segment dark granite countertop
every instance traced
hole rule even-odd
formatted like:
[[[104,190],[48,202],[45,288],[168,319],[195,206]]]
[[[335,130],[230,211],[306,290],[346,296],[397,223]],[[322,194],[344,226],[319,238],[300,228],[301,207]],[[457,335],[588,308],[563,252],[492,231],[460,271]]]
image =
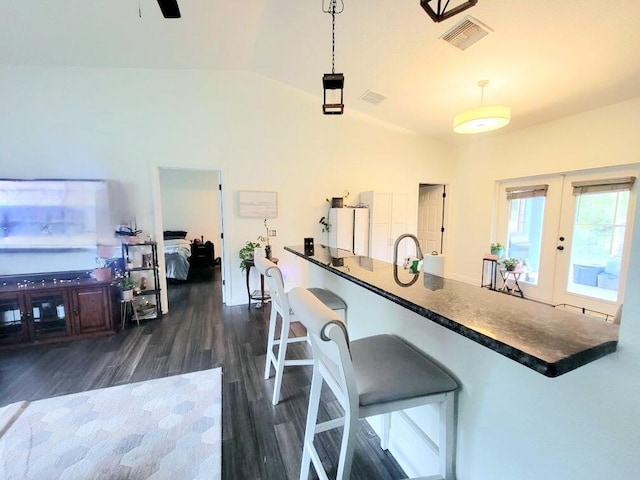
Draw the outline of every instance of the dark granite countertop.
[[[316,245],[313,257],[304,254],[304,246],[289,246],[286,250],[363,287],[436,323],[522,364],[548,377],[555,377],[571,371],[615,351],[618,340],[618,326],[591,317],[557,309],[551,306],[421,272],[417,274],[381,261],[354,255],[347,251]]]

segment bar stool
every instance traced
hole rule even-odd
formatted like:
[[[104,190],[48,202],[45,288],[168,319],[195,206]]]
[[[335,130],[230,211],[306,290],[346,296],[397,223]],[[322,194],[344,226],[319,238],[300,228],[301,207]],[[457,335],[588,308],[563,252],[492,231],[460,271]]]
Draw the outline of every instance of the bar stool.
[[[299,321],[290,307],[288,297],[284,290],[284,285],[281,272],[277,265],[263,257],[255,257],[254,261],[257,269],[267,280],[271,296],[271,309],[265,367],[264,380],[270,379],[271,365],[275,371],[275,379],[272,404],[277,405],[279,401],[284,368],[288,366],[313,365],[313,359],[286,360],[287,345],[291,343],[309,341],[308,335],[296,337],[289,337],[290,323]],[[346,303],[336,295],[328,290],[319,288],[312,288],[308,290],[324,305],[332,311],[342,311],[344,320],[346,321]],[[281,331],[279,339],[275,339],[275,334],[278,314],[281,318]],[[276,355],[274,348],[277,344],[279,347]]]
[[[378,335],[349,342],[346,326],[334,312],[327,308],[304,288],[294,288],[289,293],[290,302],[299,319],[307,329],[313,350],[313,374],[304,442],[300,480],[308,480],[311,461],[320,478],[328,478],[313,442],[316,434],[343,426],[343,433],[336,480],[349,479],[355,445],[355,436],[358,419],[383,414],[382,449],[388,449],[390,413],[427,404],[438,404],[440,416],[438,442],[434,441],[404,413],[403,418],[412,424],[439,457],[439,475],[427,477],[431,479],[455,480],[455,473],[456,393],[460,387],[458,381],[428,356],[400,338],[392,335]],[[344,409],[344,417],[316,424],[323,381],[329,386]]]

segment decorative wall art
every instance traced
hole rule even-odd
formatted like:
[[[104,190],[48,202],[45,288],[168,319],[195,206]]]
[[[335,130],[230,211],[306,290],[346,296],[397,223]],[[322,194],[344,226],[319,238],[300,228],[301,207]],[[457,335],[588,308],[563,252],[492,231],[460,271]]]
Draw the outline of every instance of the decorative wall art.
[[[272,218],[277,217],[277,192],[266,192],[244,191],[239,191],[239,215],[242,217],[249,217]]]

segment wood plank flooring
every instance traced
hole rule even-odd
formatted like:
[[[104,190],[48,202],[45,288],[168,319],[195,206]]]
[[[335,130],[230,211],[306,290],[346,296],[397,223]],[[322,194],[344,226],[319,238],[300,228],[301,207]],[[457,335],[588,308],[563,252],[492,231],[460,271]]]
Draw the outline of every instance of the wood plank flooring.
[[[285,370],[280,405],[271,406],[273,376],[268,382],[263,379],[269,308],[260,309],[244,306],[228,307],[222,304],[219,271],[215,270],[211,277],[204,276],[187,283],[169,285],[170,312],[161,319],[144,322],[139,328],[134,323],[123,332],[106,337],[15,349],[0,350],[0,407],[19,400],[34,400],[54,396],[218,367],[223,367],[223,480],[292,480],[298,478],[310,380],[311,367],[290,367]],[[398,480],[406,477],[392,456],[379,448],[379,439],[366,423],[361,422],[351,480]],[[318,449],[331,477],[335,475],[335,468],[330,467],[337,461],[341,434],[327,431],[319,438]],[[342,410],[328,391],[324,391],[320,419],[338,416]],[[307,345],[299,344],[290,347],[290,358],[305,357],[310,353]],[[311,479],[317,478],[312,468]]]

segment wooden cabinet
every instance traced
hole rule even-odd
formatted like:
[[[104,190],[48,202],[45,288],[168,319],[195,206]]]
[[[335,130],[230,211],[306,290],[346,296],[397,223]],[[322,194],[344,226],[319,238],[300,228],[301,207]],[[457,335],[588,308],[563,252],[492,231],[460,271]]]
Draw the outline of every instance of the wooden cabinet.
[[[106,285],[92,287],[88,286],[71,289],[71,302],[74,318],[73,327],[74,333],[79,334],[107,331],[112,329],[112,321],[110,295],[110,288]]]
[[[69,282],[46,280],[3,285],[0,289],[0,344],[13,344],[43,342],[100,334],[113,333],[111,287],[108,282],[100,282],[90,279],[78,279]]]
[[[18,343],[28,341],[29,337],[29,328],[25,316],[24,295],[8,292],[6,293],[0,293],[0,344]]]

